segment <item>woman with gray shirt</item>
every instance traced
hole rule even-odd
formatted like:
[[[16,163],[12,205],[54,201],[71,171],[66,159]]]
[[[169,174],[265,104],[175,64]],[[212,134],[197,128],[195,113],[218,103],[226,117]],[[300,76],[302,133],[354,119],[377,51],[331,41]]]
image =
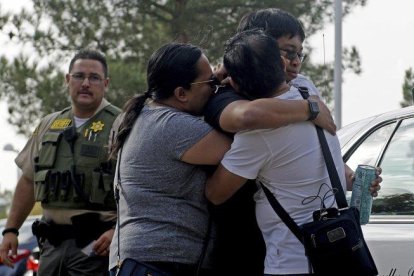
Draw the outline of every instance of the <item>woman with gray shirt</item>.
[[[118,166],[120,187],[119,220],[110,249],[110,273],[116,273],[119,250],[120,261],[130,259],[154,266],[173,275],[187,276],[196,275],[197,265],[203,250],[203,242],[207,234],[209,217],[204,191],[207,175],[199,165],[217,165],[230,145],[230,140],[214,130],[199,117],[215,86],[215,80],[209,61],[199,48],[188,44],[170,43],[160,48],[151,56],[147,69],[147,78],[148,90],[144,95],[135,97],[127,103],[123,121],[113,148],[113,154],[120,152]]]

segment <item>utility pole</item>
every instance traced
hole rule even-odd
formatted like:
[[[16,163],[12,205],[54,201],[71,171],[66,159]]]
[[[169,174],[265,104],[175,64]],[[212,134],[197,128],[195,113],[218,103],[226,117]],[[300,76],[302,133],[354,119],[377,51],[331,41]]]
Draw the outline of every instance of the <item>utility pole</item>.
[[[335,0],[334,5],[335,5],[334,9],[335,17],[335,48],[334,71],[334,116],[335,122],[339,130],[342,126],[342,0]]]
[[[413,106],[414,104],[414,88],[413,86],[411,90],[412,96]]]

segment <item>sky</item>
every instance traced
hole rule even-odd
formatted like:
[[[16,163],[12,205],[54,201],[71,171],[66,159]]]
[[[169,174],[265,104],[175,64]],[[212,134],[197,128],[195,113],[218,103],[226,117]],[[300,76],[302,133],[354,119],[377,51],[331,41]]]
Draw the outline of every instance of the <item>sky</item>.
[[[414,0],[398,0],[394,1],[384,0],[369,0],[366,6],[353,9],[352,13],[344,18],[342,25],[342,33],[343,47],[356,46],[359,52],[362,62],[362,75],[356,75],[346,71],[343,75],[342,98],[342,126],[366,117],[391,110],[400,108],[399,103],[403,100],[402,91],[405,70],[414,66],[414,38],[411,31],[414,26],[414,18],[412,14],[414,7]],[[323,62],[323,33],[325,37],[326,61],[333,61],[334,51],[334,26],[330,25],[322,32],[311,37],[310,41],[316,50],[312,53],[312,59]]]
[[[343,47],[357,46],[362,62],[362,75],[355,75],[347,71],[343,73],[342,97],[342,126],[370,116],[399,108],[402,100],[402,86],[405,70],[414,66],[414,38],[411,31],[414,26],[414,17],[412,13],[414,6],[414,0],[369,0],[366,6],[353,9],[352,13],[344,18],[342,25],[342,35]],[[17,153],[3,151],[4,144],[10,143],[18,150],[22,149],[26,141],[25,137],[17,135],[14,127],[7,124],[7,107],[6,103],[0,103],[0,176],[0,190],[8,189],[13,190],[17,179],[17,168],[13,161]],[[315,48],[311,57],[312,61],[322,63],[324,55],[323,48],[323,41],[325,41],[325,56],[326,62],[332,62],[334,55],[334,25],[327,25],[325,29],[307,40]],[[15,10],[31,3],[27,0],[0,0],[1,8],[7,10]],[[15,54],[15,47],[4,42],[0,35],[0,54]]]

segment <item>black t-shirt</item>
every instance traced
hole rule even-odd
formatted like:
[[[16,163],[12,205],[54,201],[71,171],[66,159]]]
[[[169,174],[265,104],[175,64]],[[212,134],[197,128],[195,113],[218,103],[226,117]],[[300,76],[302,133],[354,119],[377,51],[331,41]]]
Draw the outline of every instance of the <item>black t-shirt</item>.
[[[231,198],[221,205],[212,207],[212,215],[217,227],[217,250],[216,255],[217,273],[214,275],[235,275],[262,276],[264,269],[265,247],[264,241],[261,233],[256,221],[255,212],[255,204],[253,196],[257,190],[257,186],[253,180],[249,180],[246,184],[241,187]],[[206,121],[215,128],[224,132],[221,128],[219,122],[222,112],[226,106],[235,101],[240,100],[245,100],[244,96],[237,94],[233,89],[225,87],[221,89],[210,99],[205,108],[204,113],[204,117]],[[227,133],[229,136],[234,134]]]
[[[219,121],[223,110],[231,103],[235,101],[242,100],[247,100],[242,95],[238,94],[230,87],[225,87],[219,89],[217,93],[212,96],[207,103],[204,110],[204,117],[205,121],[215,128],[232,136],[233,135],[226,132],[221,128]]]

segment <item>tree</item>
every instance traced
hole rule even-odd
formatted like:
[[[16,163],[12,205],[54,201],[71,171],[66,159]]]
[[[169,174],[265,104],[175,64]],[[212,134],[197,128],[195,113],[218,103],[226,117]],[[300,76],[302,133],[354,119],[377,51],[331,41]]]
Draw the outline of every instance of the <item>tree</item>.
[[[333,97],[332,93],[333,89],[333,79],[334,69],[332,64],[314,64],[305,62],[302,70],[314,83],[319,89],[323,98],[328,104],[332,111],[333,107]],[[345,48],[342,55],[343,64],[342,67],[343,73],[347,70],[354,72],[355,74],[359,74],[362,72],[360,58],[358,51],[354,46],[349,49]]]
[[[10,122],[18,126],[21,133],[29,133],[28,122],[32,125],[42,116],[51,111],[58,110],[68,104],[65,87],[63,85],[63,66],[73,54],[74,50],[86,47],[93,47],[103,52],[107,57],[110,69],[111,86],[107,98],[120,107],[134,93],[145,91],[145,81],[146,63],[151,53],[162,44],[173,40],[192,43],[203,47],[212,63],[219,62],[222,55],[224,42],[233,34],[242,15],[251,10],[270,7],[276,7],[289,11],[301,19],[308,37],[333,20],[333,0],[293,0],[289,1],[277,0],[211,0],[207,1],[185,0],[104,0],[100,1],[82,0],[33,0],[34,10],[30,13],[24,10],[16,15],[2,15],[6,20],[0,20],[2,32],[10,34],[10,39],[32,47],[32,54],[28,57],[22,55],[12,61],[2,58],[0,72],[0,96],[9,102]],[[307,64],[304,69],[317,83],[330,87],[332,82],[332,65],[319,65]],[[344,5],[344,15],[348,14],[354,6],[365,5],[366,0],[345,0]],[[331,89],[327,89],[325,96],[329,101]],[[355,57],[345,53],[346,56],[355,61]]]
[[[413,105],[414,81],[414,73],[412,68],[408,68],[405,72],[404,82],[402,86],[403,97],[403,101],[401,102],[400,103],[401,107],[406,107],[412,105]]]

